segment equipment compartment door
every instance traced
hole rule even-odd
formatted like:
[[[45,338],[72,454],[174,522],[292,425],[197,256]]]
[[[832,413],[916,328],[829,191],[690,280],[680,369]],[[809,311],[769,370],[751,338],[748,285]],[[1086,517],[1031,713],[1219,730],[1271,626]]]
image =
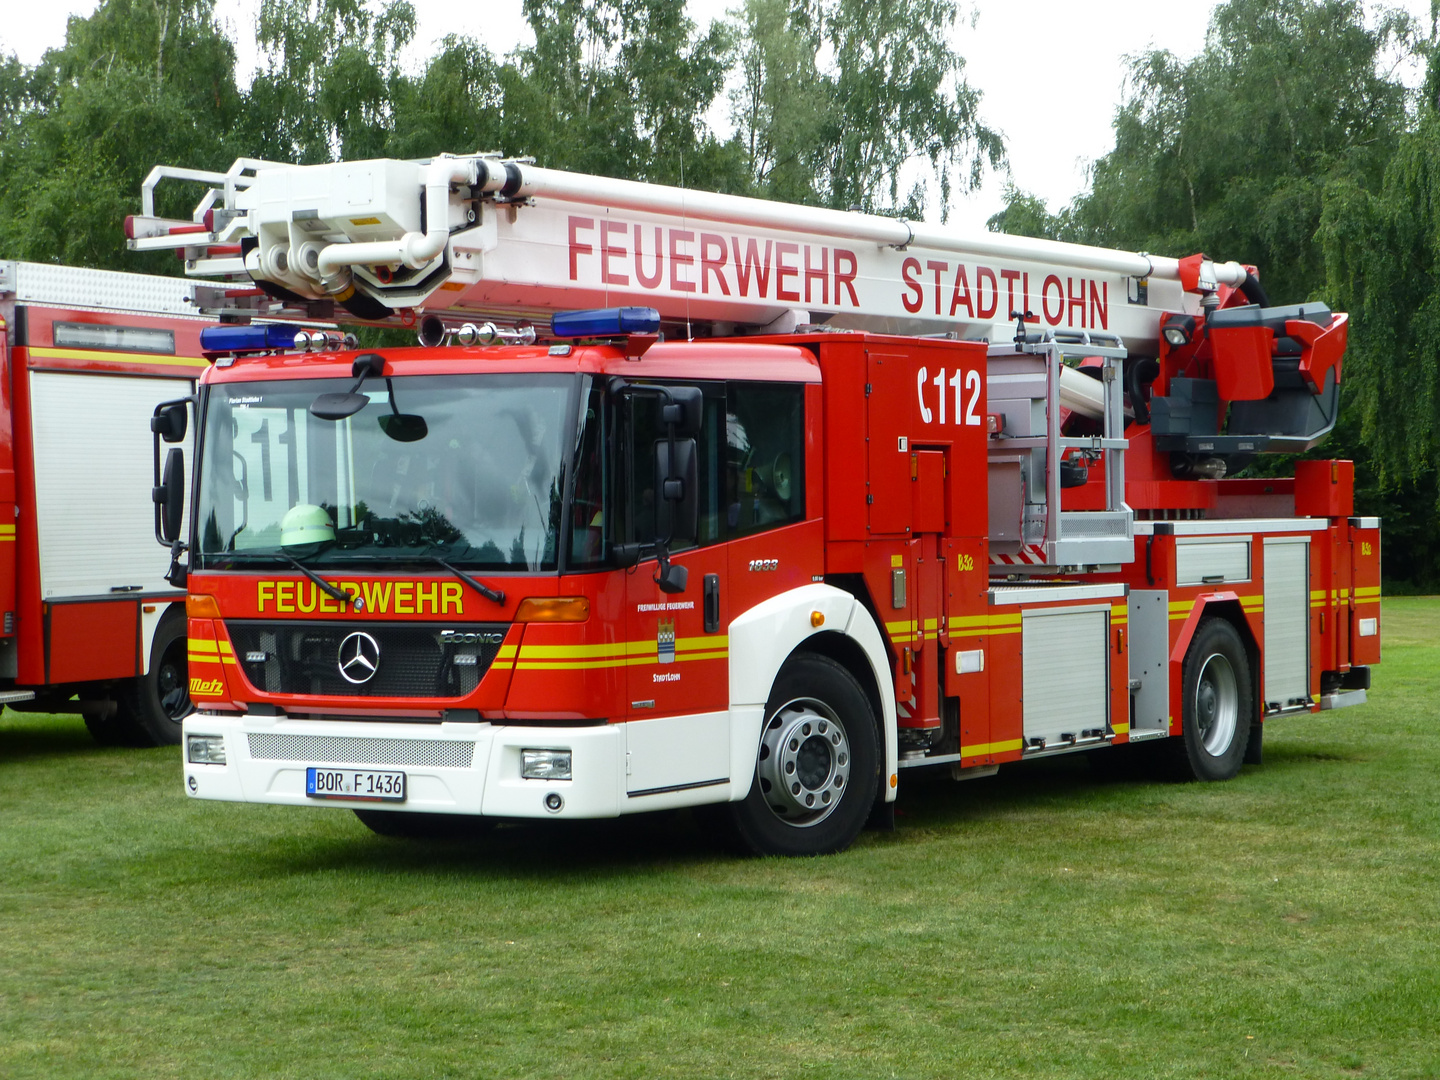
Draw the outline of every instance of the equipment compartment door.
[[[1022,614],[1022,684],[1025,743],[1034,745],[1036,740],[1073,741],[1087,734],[1104,733],[1109,717],[1109,605],[1025,610]]]
[[[1284,708],[1291,704],[1310,704],[1309,655],[1309,537],[1284,537],[1266,539],[1263,546],[1264,626],[1263,694],[1266,706]]]

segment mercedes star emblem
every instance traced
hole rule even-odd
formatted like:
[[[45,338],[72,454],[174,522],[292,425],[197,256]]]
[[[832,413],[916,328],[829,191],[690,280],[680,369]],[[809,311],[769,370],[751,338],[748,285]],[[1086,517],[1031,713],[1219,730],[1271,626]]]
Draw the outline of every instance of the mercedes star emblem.
[[[338,665],[340,674],[350,683],[358,685],[368,682],[377,672],[380,654],[380,648],[375,638],[367,633],[361,632],[353,632],[343,639],[338,648]]]

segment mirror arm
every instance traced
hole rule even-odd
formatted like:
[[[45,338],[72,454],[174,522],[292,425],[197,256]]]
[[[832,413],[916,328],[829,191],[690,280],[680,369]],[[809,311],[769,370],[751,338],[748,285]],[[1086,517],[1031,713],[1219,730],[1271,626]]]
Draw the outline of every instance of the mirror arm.
[[[188,550],[188,545],[177,539],[170,545],[171,563],[163,579],[176,588],[183,589],[187,586],[188,574],[188,564],[180,563],[180,556]]]

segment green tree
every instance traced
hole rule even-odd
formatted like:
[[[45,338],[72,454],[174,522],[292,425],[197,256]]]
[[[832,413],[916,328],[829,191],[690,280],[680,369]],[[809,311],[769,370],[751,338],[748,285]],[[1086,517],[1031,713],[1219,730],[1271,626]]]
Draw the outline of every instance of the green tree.
[[[748,0],[738,14],[737,34],[742,42],[738,86],[731,97],[732,120],[756,190],[772,197],[838,207],[853,206],[917,217],[924,213],[925,185],[917,182],[901,195],[910,164],[927,161],[938,185],[942,218],[954,193],[977,187],[986,166],[996,167],[1003,161],[1003,141],[979,117],[980,94],[963,79],[964,61],[947,43],[957,13],[951,0]]]
[[[1005,207],[986,221],[987,229],[993,232],[1055,240],[1063,239],[1068,226],[1062,216],[1052,215],[1043,200],[1008,183],[1004,190]]]
[[[1434,31],[1428,43],[1429,70],[1416,121],[1399,139],[1381,183],[1370,185],[1349,177],[1336,178],[1327,188],[1321,230],[1329,294],[1353,316],[1345,367],[1348,407],[1359,414],[1359,438],[1367,449],[1382,492],[1404,513],[1423,515],[1428,524],[1406,559],[1417,575],[1428,573],[1432,583],[1440,584],[1434,537],[1440,530],[1435,511],[1440,495],[1440,256],[1440,114],[1437,109],[1440,76]]]
[[[48,51],[36,67],[28,70],[12,58],[0,65],[0,235],[5,237],[5,257],[132,270],[147,269],[174,272],[174,257],[138,258],[125,253],[119,230],[125,214],[138,211],[136,196],[143,178],[158,161],[179,161],[199,167],[225,167],[236,154],[226,140],[243,106],[234,78],[234,49],[213,21],[213,0],[107,0],[89,19],[71,19],[64,47]],[[188,215],[188,206],[176,205],[165,210]]]
[[[1386,63],[1394,52],[1414,48],[1414,23],[1402,12],[1382,11],[1369,20],[1361,0],[1231,0],[1215,10],[1202,53],[1188,62],[1162,50],[1135,58],[1126,99],[1115,120],[1116,147],[1094,164],[1091,189],[1077,200],[1067,220],[1067,239],[1182,256],[1196,251],[1258,265],[1271,298],[1277,302],[1305,301],[1320,295],[1325,282],[1324,261],[1317,235],[1326,186],[1345,180],[1362,188],[1378,185],[1407,121],[1407,92]]]
[[[727,154],[707,125],[703,116],[722,88],[733,49],[728,28],[717,22],[701,33],[674,0],[526,0],[523,7],[536,41],[518,51],[499,72],[503,95],[500,135],[506,154],[529,155],[549,166],[610,176],[722,189],[731,186],[740,170],[726,164]]]
[[[392,101],[404,80],[398,54],[414,38],[416,19],[413,7],[405,0],[382,6],[362,0],[262,0],[257,33],[265,65],[251,85],[243,132],[248,156],[307,163],[381,156],[392,127]]]

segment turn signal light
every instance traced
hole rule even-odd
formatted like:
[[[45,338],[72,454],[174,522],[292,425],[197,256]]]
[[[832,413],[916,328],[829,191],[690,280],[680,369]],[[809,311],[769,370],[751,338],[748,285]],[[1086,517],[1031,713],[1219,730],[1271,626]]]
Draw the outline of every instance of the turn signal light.
[[[587,620],[589,615],[589,599],[584,597],[572,597],[568,598],[527,598],[520,603],[515,616],[516,622],[582,622]]]
[[[185,605],[187,617],[194,618],[220,618],[220,613],[217,602],[214,597],[202,594],[191,594],[186,597]]]

